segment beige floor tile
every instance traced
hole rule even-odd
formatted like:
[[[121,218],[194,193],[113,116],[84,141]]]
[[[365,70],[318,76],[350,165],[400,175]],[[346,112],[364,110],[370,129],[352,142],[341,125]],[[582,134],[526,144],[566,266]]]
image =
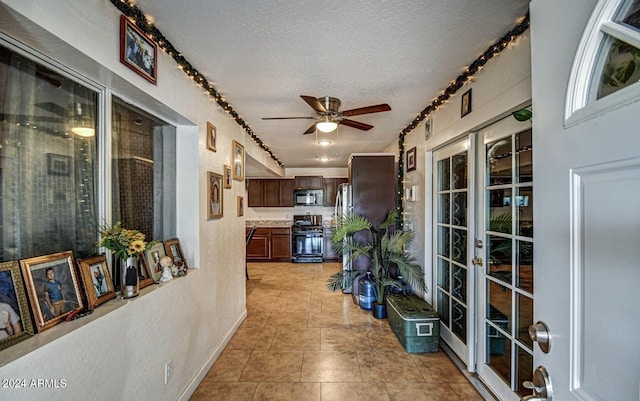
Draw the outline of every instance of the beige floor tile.
[[[234,382],[212,382],[210,381],[201,383],[190,399],[190,401],[250,401],[253,399],[258,383]]]
[[[328,277],[341,269],[341,264],[250,263],[249,268],[250,279],[247,283],[247,317],[193,395],[192,401],[214,400],[243,401],[255,400],[350,401],[404,400],[417,401],[479,401],[483,399],[444,352],[417,354],[408,354],[390,329],[388,320],[374,319],[370,311],[361,310],[352,300],[351,294],[331,293],[325,287]]]
[[[261,382],[257,387],[253,401],[320,401],[320,383],[308,383],[274,382]]]
[[[274,336],[276,329],[274,328],[260,327],[240,326],[229,342],[227,349],[246,350],[269,349]]]
[[[301,373],[303,355],[303,351],[254,351],[251,356],[240,378],[241,381],[292,382],[299,382]]]
[[[386,387],[391,401],[404,401],[408,400],[415,401],[459,401],[461,400],[453,389],[447,384],[404,383],[386,383]]]
[[[236,350],[226,349],[219,357],[216,361],[203,380],[206,381],[238,381],[248,361],[251,354],[251,350]]]
[[[451,383],[449,384],[453,390],[458,396],[461,401],[483,401],[484,399],[470,383],[466,382],[462,382],[458,383]]]
[[[322,383],[321,388],[321,401],[391,401],[383,383]]]
[[[321,334],[319,328],[277,328],[270,349],[273,350],[319,350]]]
[[[370,344],[372,349],[379,350],[386,350],[399,351],[406,352],[404,347],[389,327],[375,327],[377,328],[365,329]],[[409,358],[408,353],[404,358]]]
[[[308,324],[309,312],[305,311],[298,311],[296,312],[272,312],[265,326],[265,327],[278,328],[283,327],[302,328],[306,328]]]
[[[361,328],[331,328],[321,328],[321,350],[345,350],[349,351],[358,350],[367,350],[371,349],[366,332]]]
[[[388,326],[388,322],[387,319],[378,319],[374,318],[371,312],[372,311],[364,310],[358,307],[357,309],[353,309],[349,311],[349,318],[351,326],[371,327],[375,327]]]
[[[301,381],[306,382],[362,382],[357,356],[354,351],[305,351],[303,358]]]
[[[310,313],[309,318],[308,327],[317,327],[326,328],[331,327],[338,328],[336,327],[349,328],[350,326],[348,316],[345,314],[333,312],[324,312],[320,312]]]
[[[373,350],[369,351],[358,351],[357,354],[362,376],[364,382],[377,382],[381,381],[393,383],[403,382],[423,382],[424,380],[415,363],[402,351],[386,351]]]
[[[285,307],[285,312],[297,312],[302,311],[315,313],[320,311],[322,306],[321,302],[316,300],[304,299],[289,299]]]
[[[425,382],[434,383],[468,383],[468,381],[460,371],[441,349],[438,353],[430,353],[410,354],[413,361],[415,362],[424,378]]]

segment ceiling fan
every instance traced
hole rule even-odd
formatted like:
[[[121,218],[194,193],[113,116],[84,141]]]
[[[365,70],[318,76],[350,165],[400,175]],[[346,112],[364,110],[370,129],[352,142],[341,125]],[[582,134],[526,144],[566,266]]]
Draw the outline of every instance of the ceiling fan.
[[[283,117],[261,118],[265,120],[292,119],[315,119],[316,123],[309,127],[303,134],[310,134],[315,132],[316,128],[321,131],[326,132],[330,132],[336,129],[337,125],[340,124],[365,131],[370,130],[374,126],[346,118],[358,115],[389,111],[392,109],[388,104],[381,104],[342,111],[338,110],[341,103],[339,99],[327,96],[318,98],[311,96],[299,95],[316,113],[316,117]]]

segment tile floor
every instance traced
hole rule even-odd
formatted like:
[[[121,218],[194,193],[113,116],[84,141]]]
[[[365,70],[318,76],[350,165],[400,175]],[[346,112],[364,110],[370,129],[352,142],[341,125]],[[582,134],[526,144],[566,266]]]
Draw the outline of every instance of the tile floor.
[[[336,263],[313,264],[269,263],[250,263],[247,287],[247,302],[248,316],[192,396],[190,401],[255,401],[259,400],[332,401],[397,401],[401,400],[422,401],[482,401],[481,396],[443,352],[418,354],[407,353],[389,328],[387,320],[379,320],[353,303],[350,295],[328,292],[324,287],[327,278],[342,267]]]

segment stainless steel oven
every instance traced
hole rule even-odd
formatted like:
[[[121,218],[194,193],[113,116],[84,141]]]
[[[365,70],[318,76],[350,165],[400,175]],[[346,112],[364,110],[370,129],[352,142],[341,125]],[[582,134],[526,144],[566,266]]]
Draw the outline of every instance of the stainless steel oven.
[[[323,261],[323,237],[322,216],[318,215],[304,215],[294,216],[294,224],[292,228],[292,258],[293,262],[308,263]]]

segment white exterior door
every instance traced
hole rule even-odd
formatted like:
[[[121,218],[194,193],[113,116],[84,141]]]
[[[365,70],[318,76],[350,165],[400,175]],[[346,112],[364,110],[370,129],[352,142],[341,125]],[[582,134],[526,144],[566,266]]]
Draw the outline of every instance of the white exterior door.
[[[631,401],[640,399],[640,349],[637,338],[640,331],[640,313],[638,309],[638,290],[640,283],[640,127],[640,87],[632,73],[638,71],[634,58],[640,54],[638,1],[588,1],[568,0],[560,7],[558,3],[535,0],[531,3],[532,35],[533,120],[535,211],[535,233],[534,320],[546,323],[550,333],[550,348],[547,354],[534,344],[534,365],[544,367],[548,372],[553,392],[552,399],[566,401]],[[595,10],[589,23],[590,10]]]

